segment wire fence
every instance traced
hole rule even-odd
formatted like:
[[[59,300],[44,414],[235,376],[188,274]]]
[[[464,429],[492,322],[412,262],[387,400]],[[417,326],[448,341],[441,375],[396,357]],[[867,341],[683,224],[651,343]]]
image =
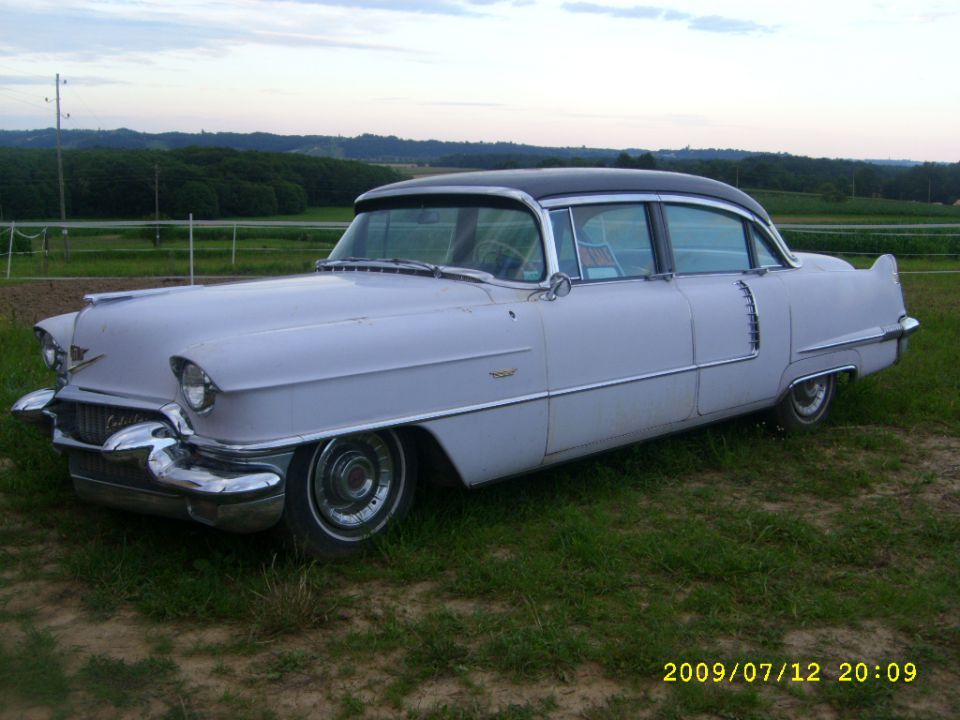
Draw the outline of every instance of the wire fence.
[[[3,256],[6,279],[108,276],[193,276],[199,272],[208,275],[269,275],[303,271],[311,268],[315,260],[328,254],[349,223],[337,221],[205,221],[189,219],[183,220],[146,221],[110,221],[51,223],[27,222],[9,224]]]
[[[217,221],[188,219],[184,220],[130,221],[10,222],[1,256],[7,279],[49,279],[79,277],[177,276],[187,278],[220,276],[289,274],[311,270],[316,260],[327,255],[350,223],[337,221]],[[777,226],[793,250],[869,259],[890,252],[898,257],[903,273],[930,273],[947,274],[960,272],[960,223],[907,224],[806,224],[790,223]]]

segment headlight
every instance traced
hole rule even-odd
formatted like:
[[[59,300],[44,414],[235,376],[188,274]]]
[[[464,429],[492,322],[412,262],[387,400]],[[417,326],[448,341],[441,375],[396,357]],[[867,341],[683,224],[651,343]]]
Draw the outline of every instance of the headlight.
[[[41,352],[43,360],[47,367],[54,370],[60,370],[64,356],[64,352],[50,333],[43,330],[37,330],[37,336],[41,346]]]
[[[179,376],[181,392],[188,406],[196,412],[201,413],[209,411],[213,406],[217,389],[207,374],[198,366],[191,362],[180,360],[179,365]]]

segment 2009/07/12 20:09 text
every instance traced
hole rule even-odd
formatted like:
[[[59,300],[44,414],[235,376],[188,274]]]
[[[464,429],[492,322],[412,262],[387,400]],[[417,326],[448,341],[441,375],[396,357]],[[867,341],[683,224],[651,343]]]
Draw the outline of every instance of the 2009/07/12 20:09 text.
[[[735,662],[731,668],[728,663],[718,662],[677,663],[669,662],[664,665],[663,682],[702,683],[733,682],[738,679],[748,683],[761,682],[820,682],[824,679],[828,681],[864,683],[871,681],[879,681],[893,683],[912,683],[917,677],[919,671],[913,662],[893,663],[839,662],[838,671],[828,676],[822,676],[822,665],[817,662],[779,662]]]

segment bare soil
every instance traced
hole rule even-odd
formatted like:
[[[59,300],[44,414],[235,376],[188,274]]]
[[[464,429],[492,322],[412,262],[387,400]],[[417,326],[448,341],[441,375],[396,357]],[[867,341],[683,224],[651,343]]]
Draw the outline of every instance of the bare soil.
[[[0,317],[18,323],[31,325],[47,317],[78,310],[84,306],[84,296],[92,293],[125,291],[135,289],[181,286],[188,283],[182,278],[76,278],[0,284]]]

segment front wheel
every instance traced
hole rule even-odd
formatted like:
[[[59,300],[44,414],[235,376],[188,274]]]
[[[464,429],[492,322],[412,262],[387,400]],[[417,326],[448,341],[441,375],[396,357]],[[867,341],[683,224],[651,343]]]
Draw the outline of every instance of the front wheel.
[[[776,407],[774,412],[777,425],[787,432],[804,432],[812,430],[826,419],[836,394],[837,378],[835,373],[814,378],[798,383],[791,388]]]
[[[362,549],[372,539],[384,532],[389,523],[401,520],[408,512],[413,500],[417,476],[416,457],[409,441],[392,429],[338,437],[321,444],[298,449],[288,470],[283,526],[298,548],[310,555],[326,559],[348,556]]]

